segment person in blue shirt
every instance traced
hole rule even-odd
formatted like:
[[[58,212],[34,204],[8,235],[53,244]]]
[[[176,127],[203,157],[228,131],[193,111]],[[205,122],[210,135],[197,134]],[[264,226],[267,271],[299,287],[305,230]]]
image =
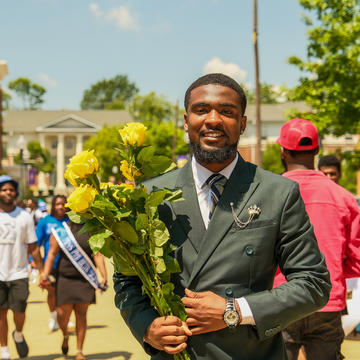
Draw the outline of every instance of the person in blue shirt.
[[[43,261],[45,262],[47,257],[50,245],[49,239],[51,234],[52,228],[56,226],[62,226],[63,221],[67,222],[68,220],[66,213],[67,210],[65,206],[67,200],[64,195],[55,195],[52,200],[51,209],[51,213],[43,218],[39,221],[36,228],[36,232],[37,240],[39,247],[44,246],[44,256]],[[47,300],[51,316],[49,320],[49,326],[50,330],[54,331],[58,329],[56,306],[55,284],[57,263],[59,259],[59,255],[55,260],[51,274],[50,279],[53,285],[48,291],[48,295]]]

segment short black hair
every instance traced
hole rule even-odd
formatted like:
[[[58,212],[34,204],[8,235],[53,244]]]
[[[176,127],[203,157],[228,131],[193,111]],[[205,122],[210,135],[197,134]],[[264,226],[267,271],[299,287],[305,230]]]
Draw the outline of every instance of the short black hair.
[[[340,174],[341,172],[341,163],[339,159],[336,156],[332,155],[328,155],[324,156],[319,159],[318,166],[319,169],[324,166],[327,167],[331,166],[335,166]]]
[[[55,217],[55,206],[56,200],[60,198],[65,200],[66,203],[67,199],[66,196],[62,195],[56,195],[52,198],[51,207],[51,211],[50,215],[54,217]]]
[[[198,87],[211,84],[215,84],[224,86],[232,89],[237,92],[239,99],[240,107],[241,105],[242,116],[244,115],[247,103],[246,95],[242,87],[233,79],[228,76],[221,73],[212,73],[203,76],[194,81],[188,88],[185,93],[184,102],[185,109],[187,112],[189,100],[192,90]]]

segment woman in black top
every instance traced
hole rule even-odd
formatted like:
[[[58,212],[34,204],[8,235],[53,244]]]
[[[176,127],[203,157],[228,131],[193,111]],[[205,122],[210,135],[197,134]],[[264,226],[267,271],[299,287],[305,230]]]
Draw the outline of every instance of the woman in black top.
[[[61,249],[53,235],[50,236],[50,247],[44,268],[44,272],[41,277],[41,282],[46,289],[47,285],[47,278],[51,270],[56,255],[60,252],[60,257],[56,282],[56,301],[59,325],[63,333],[62,352],[65,356],[68,352],[68,342],[69,336],[67,326],[71,313],[74,309],[76,322],[77,349],[76,360],[86,360],[82,351],[87,325],[87,311],[89,305],[95,303],[95,290],[74,266],[65,254]],[[105,267],[104,258],[100,253],[94,255],[91,250],[88,243],[89,236],[87,233],[83,234],[78,234],[79,230],[81,229],[82,225],[69,222],[69,227],[78,243],[88,256],[96,265],[102,278],[101,285],[105,286],[107,281],[107,275]]]

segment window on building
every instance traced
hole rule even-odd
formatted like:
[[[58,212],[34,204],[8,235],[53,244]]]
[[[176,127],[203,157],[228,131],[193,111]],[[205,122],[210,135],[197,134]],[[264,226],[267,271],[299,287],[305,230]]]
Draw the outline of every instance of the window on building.
[[[51,142],[51,147],[52,149],[56,149],[58,145],[58,143],[57,139],[53,139]]]
[[[68,139],[65,141],[65,145],[66,149],[72,149],[74,145],[74,143],[72,139]]]

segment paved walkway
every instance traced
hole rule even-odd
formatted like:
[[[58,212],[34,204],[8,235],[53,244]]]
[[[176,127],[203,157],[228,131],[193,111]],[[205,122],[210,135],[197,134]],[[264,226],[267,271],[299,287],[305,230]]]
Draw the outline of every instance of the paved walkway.
[[[114,293],[111,282],[109,288],[103,295],[97,295],[97,304],[90,306],[88,316],[88,328],[83,351],[89,360],[113,359],[120,360],[140,360],[149,359],[140,346],[134,339],[122,319],[113,302]],[[30,286],[31,295],[30,295],[24,332],[26,338],[30,349],[28,360],[67,360],[74,359],[76,350],[75,334],[70,336],[69,349],[69,353],[67,357],[62,356],[60,347],[62,339],[61,331],[51,332],[48,329],[48,322],[49,314],[46,302],[46,291],[42,292],[36,285],[32,284]],[[360,360],[360,341],[345,341],[343,350],[346,360]],[[9,346],[12,360],[18,358],[12,338],[9,335]],[[13,323],[9,314],[10,335],[13,329]],[[111,274],[111,268],[108,266],[108,273]]]

